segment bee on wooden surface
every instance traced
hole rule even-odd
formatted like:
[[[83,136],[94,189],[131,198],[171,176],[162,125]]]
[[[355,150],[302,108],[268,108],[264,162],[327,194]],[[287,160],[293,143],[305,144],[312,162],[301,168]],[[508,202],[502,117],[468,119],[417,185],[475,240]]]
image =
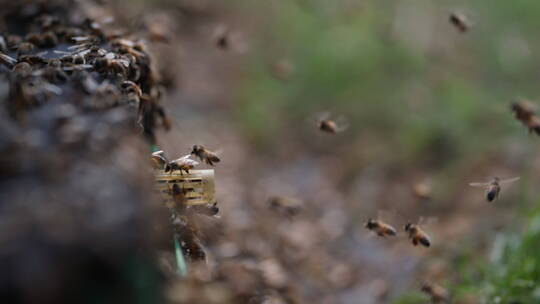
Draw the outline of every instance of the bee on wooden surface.
[[[336,120],[330,119],[331,115],[329,112],[325,112],[321,114],[320,114],[317,120],[317,125],[319,130],[326,133],[333,134],[344,131],[348,128],[348,124],[345,119],[344,117],[340,117]]]
[[[419,224],[414,224],[410,222],[409,222],[405,225],[404,229],[408,234],[408,236],[414,246],[416,246],[420,244],[426,247],[430,247],[431,243],[431,241],[429,237],[425,231],[421,228],[420,228]]]
[[[449,17],[449,20],[452,25],[462,33],[464,33],[468,31],[472,25],[471,23],[465,15],[461,13],[457,12],[452,12]]]
[[[175,183],[172,187],[168,183],[168,191],[172,198],[173,205],[168,207],[170,207],[179,215],[183,215],[185,212],[187,208],[187,190],[183,188],[179,188],[181,187],[179,185]]]
[[[287,215],[285,216],[291,217],[295,216],[302,211],[302,202],[299,200],[294,198],[282,196],[273,196],[268,199],[267,203],[268,203],[270,209],[277,213]]]
[[[11,69],[17,64],[17,60],[8,55],[4,54],[5,53],[0,53],[0,64],[4,65],[5,66],[9,69]]]
[[[196,155],[199,159],[207,164],[213,166],[215,162],[216,163],[220,162],[220,158],[217,155],[217,153],[211,151],[205,148],[201,145],[194,145],[192,150],[191,153],[192,155]]]
[[[167,158],[166,158],[163,150],[161,150],[152,153],[151,159],[155,169],[164,169],[168,162]]]
[[[516,177],[504,180],[500,180],[498,177],[494,177],[492,181],[488,182],[480,183],[471,183],[468,185],[475,187],[484,187],[486,190],[486,201],[491,202],[497,199],[499,195],[501,189],[501,185],[514,182],[520,179],[520,177]]]
[[[530,134],[534,131],[537,135],[540,135],[540,120],[536,114],[535,107],[530,103],[526,101],[517,101],[512,103],[511,108],[515,115],[515,118],[522,122],[529,130]]]
[[[436,304],[441,303],[449,303],[450,297],[449,298],[449,293],[446,289],[439,285],[432,283],[424,282],[421,287],[420,290],[431,298],[431,302]]]
[[[371,218],[366,222],[365,226],[368,230],[372,231],[377,234],[377,235],[382,237],[389,236],[393,236],[397,235],[397,232],[395,228],[389,224],[386,223],[380,220],[375,220]]]
[[[171,175],[174,171],[180,171],[181,174],[183,174],[182,171],[186,172],[188,175],[190,170],[192,169],[200,163],[196,161],[189,158],[191,155],[189,154],[175,160],[173,160],[167,163],[164,170],[166,172],[170,172]]]

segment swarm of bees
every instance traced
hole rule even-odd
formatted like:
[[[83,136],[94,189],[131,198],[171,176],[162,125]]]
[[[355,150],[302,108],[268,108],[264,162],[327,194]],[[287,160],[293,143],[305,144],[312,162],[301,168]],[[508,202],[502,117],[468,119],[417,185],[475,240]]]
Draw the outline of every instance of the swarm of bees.
[[[144,41],[140,40],[130,40],[104,28],[112,20],[102,21],[87,19],[80,24],[71,24],[52,16],[44,14],[36,18],[27,35],[5,33],[0,36],[0,69],[10,70],[10,92],[12,102],[9,106],[10,115],[18,120],[22,119],[26,110],[44,104],[55,96],[69,97],[70,91],[64,88],[64,84],[72,84],[90,95],[81,105],[87,111],[101,111],[119,106],[130,105],[138,109],[138,122],[150,143],[155,143],[155,129],[160,127],[169,130],[170,122],[159,102],[160,96],[160,84]]]

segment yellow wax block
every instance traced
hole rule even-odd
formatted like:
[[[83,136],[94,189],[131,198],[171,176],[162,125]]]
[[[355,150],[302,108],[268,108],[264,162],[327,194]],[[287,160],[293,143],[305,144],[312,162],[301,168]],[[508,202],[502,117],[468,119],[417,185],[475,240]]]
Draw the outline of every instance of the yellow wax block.
[[[173,184],[178,184],[180,188],[186,190],[187,205],[211,204],[215,202],[215,193],[214,170],[209,169],[207,170],[190,170],[189,173],[185,173],[181,174],[176,172],[172,174],[166,173],[162,170],[157,171],[155,176],[156,180],[156,191],[158,191],[165,200],[171,200],[172,198],[168,191],[171,189]]]

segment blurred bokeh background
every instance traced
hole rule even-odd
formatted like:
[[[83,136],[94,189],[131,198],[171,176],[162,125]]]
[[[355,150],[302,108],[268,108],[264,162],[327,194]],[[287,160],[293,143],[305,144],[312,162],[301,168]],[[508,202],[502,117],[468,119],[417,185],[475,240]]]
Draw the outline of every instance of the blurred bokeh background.
[[[192,265],[188,278],[168,277],[164,284],[164,300],[173,303],[427,303],[430,299],[419,291],[421,283],[428,280],[449,289],[454,303],[539,303],[540,256],[537,249],[540,239],[540,159],[538,138],[512,117],[510,101],[519,98],[538,100],[540,73],[540,2],[525,0],[446,1],[312,0],[269,1],[139,0],[135,1],[104,1],[104,10],[115,17],[115,22],[148,35],[154,25],[168,37],[168,42],[151,42],[149,48],[168,88],[162,102],[174,124],[170,132],[158,131],[156,144],[171,158],[188,154],[195,143],[223,153],[215,171],[220,218],[203,221],[201,228],[208,257],[208,266]],[[403,224],[423,218],[437,219],[424,227],[434,241],[430,249],[413,247],[403,232]],[[489,181],[494,176],[505,178],[520,176],[521,180],[504,188],[498,201],[488,204],[481,189],[469,187],[469,182]],[[315,120],[322,111],[347,118],[349,129],[333,136],[319,132]],[[363,227],[367,219],[379,217],[399,228],[399,236],[386,239],[375,237]],[[275,196],[291,197],[301,202],[301,212],[291,217],[269,209],[268,198]],[[448,21],[451,12],[462,12],[473,22],[470,31],[461,34]],[[148,282],[142,273],[141,282]]]

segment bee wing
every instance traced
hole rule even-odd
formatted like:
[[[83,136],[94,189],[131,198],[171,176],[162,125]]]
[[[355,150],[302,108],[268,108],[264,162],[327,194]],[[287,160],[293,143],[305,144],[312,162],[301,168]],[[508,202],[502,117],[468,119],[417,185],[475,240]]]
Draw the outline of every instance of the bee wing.
[[[337,127],[336,131],[339,132],[345,131],[349,127],[349,123],[347,119],[343,116],[339,116],[335,121]]]
[[[61,88],[55,85],[50,84],[46,83],[48,84],[43,84],[43,88],[57,95],[61,95],[63,91],[62,90]]]
[[[436,217],[425,217],[421,216],[419,219],[418,224],[424,226],[428,226],[434,224],[435,224],[440,220]]]
[[[85,64],[79,64],[81,65],[76,65],[65,67],[63,67],[63,70],[68,71],[84,69],[89,69],[93,68],[93,65]]]
[[[512,178],[499,181],[499,184],[505,184],[514,182],[520,179],[520,177],[516,177]]]
[[[492,183],[486,182],[488,183],[484,182],[484,183],[473,182],[468,184],[473,187],[486,187],[490,185]]]

